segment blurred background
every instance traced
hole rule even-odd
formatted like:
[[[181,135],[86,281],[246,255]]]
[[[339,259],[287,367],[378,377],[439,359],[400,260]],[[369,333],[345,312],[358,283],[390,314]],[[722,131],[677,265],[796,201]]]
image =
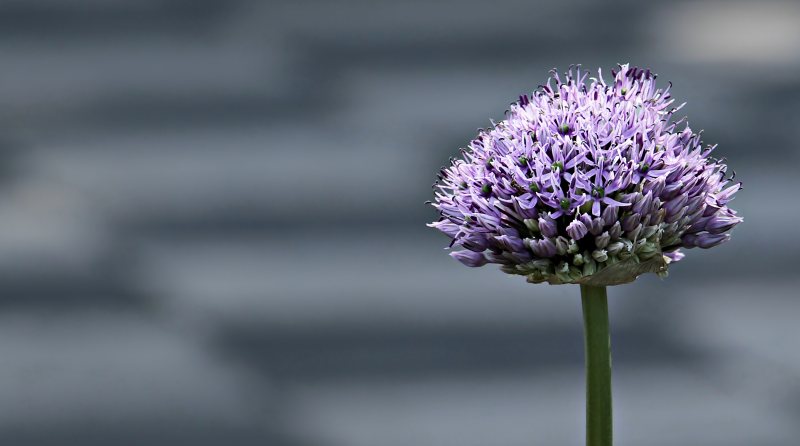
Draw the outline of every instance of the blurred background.
[[[608,71],[620,62],[648,67],[675,83],[674,96],[689,102],[683,111],[735,170],[745,186],[733,205],[745,219],[730,242],[710,252],[690,252],[665,281],[645,276],[632,285],[611,289],[616,438],[617,445],[792,446],[800,435],[800,302],[796,289],[800,114],[800,2],[753,1],[700,2],[574,1],[162,0],[6,0],[0,3],[0,445],[201,445],[360,446],[452,445],[467,446],[580,445],[583,441],[583,354],[580,303],[577,287],[533,286],[488,267],[469,271],[444,253],[445,237],[423,225],[437,217],[428,201],[437,169],[491,119],[501,119],[509,102],[546,80],[548,69],[576,63]]]

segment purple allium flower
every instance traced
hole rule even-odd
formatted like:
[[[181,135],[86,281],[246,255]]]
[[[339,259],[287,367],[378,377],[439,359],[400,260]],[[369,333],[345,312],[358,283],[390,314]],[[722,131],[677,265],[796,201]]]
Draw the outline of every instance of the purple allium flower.
[[[591,78],[579,67],[571,67],[563,79],[554,70],[547,84],[512,104],[504,120],[481,132],[450,166],[442,169],[433,206],[440,212],[440,220],[431,224],[452,239],[452,245],[465,248],[450,255],[470,267],[496,262],[507,273],[527,276],[530,282],[575,283],[600,286],[630,282],[645,271],[666,274],[667,265],[683,258],[682,248],[710,248],[730,239],[729,231],[742,220],[728,205],[742,184],[733,182],[724,163],[710,156],[715,147],[703,146],[699,133],[694,133],[683,120],[671,121],[677,109],[668,88],[656,88],[655,73],[623,64],[613,73],[613,81],[607,84],[599,70],[597,78]]]

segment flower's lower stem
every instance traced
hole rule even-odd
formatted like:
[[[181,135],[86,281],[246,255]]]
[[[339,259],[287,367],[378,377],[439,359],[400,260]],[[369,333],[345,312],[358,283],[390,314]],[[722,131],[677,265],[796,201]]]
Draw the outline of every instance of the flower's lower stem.
[[[612,446],[612,408],[611,385],[611,361],[609,323],[606,287],[581,285],[581,291],[584,325],[586,376],[586,446]]]

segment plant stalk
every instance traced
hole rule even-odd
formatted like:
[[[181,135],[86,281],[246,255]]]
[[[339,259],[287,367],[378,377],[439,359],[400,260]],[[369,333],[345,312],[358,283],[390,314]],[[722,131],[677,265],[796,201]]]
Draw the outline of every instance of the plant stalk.
[[[612,406],[611,383],[611,360],[609,322],[606,287],[581,285],[581,292],[584,326],[586,377],[586,446],[612,446]]]

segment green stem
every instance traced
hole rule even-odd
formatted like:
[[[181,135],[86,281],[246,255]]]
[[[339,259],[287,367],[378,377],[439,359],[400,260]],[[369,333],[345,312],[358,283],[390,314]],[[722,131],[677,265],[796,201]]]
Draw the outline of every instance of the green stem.
[[[612,446],[612,408],[611,385],[611,361],[609,323],[606,287],[581,285],[581,291],[584,325],[586,374],[586,446]]]

